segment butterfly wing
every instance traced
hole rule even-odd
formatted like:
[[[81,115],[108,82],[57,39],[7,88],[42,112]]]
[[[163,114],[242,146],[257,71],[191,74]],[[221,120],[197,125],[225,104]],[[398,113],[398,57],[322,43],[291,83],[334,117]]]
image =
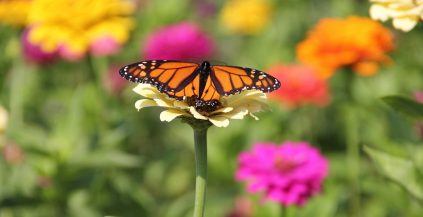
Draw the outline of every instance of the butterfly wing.
[[[171,97],[181,100],[185,96],[189,96],[198,95],[199,89],[199,65],[196,63],[176,61],[160,60],[152,60],[150,61],[144,61],[128,65],[120,69],[119,73],[123,77],[128,80],[139,83],[147,83],[157,87],[157,89]]]
[[[263,92],[270,92],[279,88],[280,87],[280,83],[277,79],[270,75],[264,72],[255,69],[233,66],[227,66],[217,65],[211,67],[212,71],[210,77],[213,82],[215,88],[218,93],[225,96],[233,94],[238,93],[243,90],[257,89]]]

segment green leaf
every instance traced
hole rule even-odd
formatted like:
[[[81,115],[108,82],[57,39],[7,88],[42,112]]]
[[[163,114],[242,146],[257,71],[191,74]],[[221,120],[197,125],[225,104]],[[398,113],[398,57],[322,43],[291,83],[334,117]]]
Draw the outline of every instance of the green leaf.
[[[91,205],[89,192],[85,190],[79,190],[72,192],[72,193],[68,199],[68,207],[70,214],[70,216],[75,217],[82,217],[80,216],[89,217],[97,217],[101,216],[98,212],[98,211],[94,209]]]
[[[395,110],[399,112],[403,113],[413,118],[422,119],[423,119],[423,104],[420,103],[408,98],[400,96],[386,96],[388,97],[383,97],[382,100],[389,105]]]
[[[88,168],[106,168],[110,167],[127,168],[134,168],[140,166],[141,163],[139,158],[137,156],[118,151],[97,151],[99,152],[94,152],[87,155],[77,157],[70,159],[69,163],[73,165]]]
[[[364,151],[367,153],[380,169],[383,174],[388,178],[402,186],[407,192],[416,198],[423,201],[423,181],[417,169],[415,164],[411,160],[391,155],[385,152],[377,150],[368,146],[364,146]]]

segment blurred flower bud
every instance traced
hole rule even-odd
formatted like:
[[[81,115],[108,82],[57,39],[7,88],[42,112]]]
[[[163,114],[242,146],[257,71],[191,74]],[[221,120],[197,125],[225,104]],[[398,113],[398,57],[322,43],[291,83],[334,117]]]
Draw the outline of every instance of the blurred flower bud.
[[[118,65],[113,65],[111,66],[110,66],[106,75],[104,78],[103,83],[104,88],[110,93],[113,94],[119,94],[129,83],[119,75],[119,69],[122,67]]]
[[[5,160],[8,164],[15,165],[20,163],[23,162],[24,158],[24,154],[22,150],[18,145],[14,144],[6,144],[2,149],[2,155]]]
[[[249,200],[245,197],[240,197],[235,199],[234,205],[233,209],[224,217],[251,217],[253,212],[253,207],[251,201]]]

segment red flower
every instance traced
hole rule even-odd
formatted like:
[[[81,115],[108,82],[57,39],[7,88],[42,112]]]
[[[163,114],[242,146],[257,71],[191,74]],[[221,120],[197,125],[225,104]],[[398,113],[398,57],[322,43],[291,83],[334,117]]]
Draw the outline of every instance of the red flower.
[[[271,93],[270,95],[279,100],[290,107],[294,107],[309,103],[321,106],[328,104],[329,100],[328,86],[326,81],[318,77],[318,76],[312,68],[306,66],[300,65],[274,65],[267,71],[281,81],[281,88]]]

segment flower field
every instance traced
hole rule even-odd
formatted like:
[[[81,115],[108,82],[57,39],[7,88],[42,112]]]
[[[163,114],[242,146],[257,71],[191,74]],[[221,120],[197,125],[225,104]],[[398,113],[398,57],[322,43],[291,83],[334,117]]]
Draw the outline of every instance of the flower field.
[[[326,1],[224,0],[10,0],[0,2],[0,181],[0,217],[203,217],[423,217],[423,39],[423,0],[330,0]]]

